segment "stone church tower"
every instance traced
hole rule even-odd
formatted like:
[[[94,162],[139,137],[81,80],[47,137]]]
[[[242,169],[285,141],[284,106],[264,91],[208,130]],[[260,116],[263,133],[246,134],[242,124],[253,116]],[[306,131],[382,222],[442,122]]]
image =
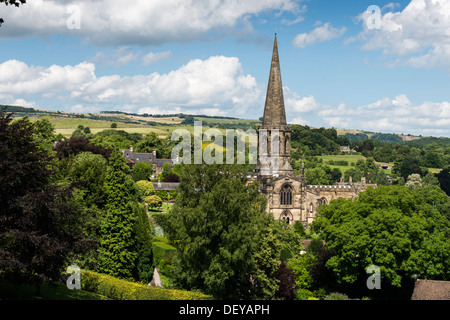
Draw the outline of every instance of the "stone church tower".
[[[291,139],[291,128],[287,125],[279,58],[276,34],[275,35],[271,65],[262,125],[258,129],[259,142],[258,161],[255,173],[260,184],[260,190],[267,200],[266,211],[273,214],[275,218],[290,224],[300,221],[307,227],[313,220],[317,209],[320,205],[329,203],[332,199],[341,198],[354,198],[360,192],[366,189],[367,185],[341,182],[331,186],[309,186],[304,175],[304,165],[302,164],[301,174],[296,176],[290,163]]]

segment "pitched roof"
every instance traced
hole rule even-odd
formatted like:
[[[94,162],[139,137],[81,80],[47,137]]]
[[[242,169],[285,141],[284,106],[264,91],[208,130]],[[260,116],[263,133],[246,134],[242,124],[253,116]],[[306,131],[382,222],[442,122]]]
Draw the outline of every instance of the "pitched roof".
[[[281,76],[281,72],[280,68],[276,34],[275,33],[275,38],[274,43],[272,59],[266,98],[263,120],[262,126],[267,127],[276,127],[287,124],[286,119],[283,91]]]
[[[166,182],[153,182],[154,190],[158,191],[161,190],[175,190],[179,187],[180,183]]]
[[[412,295],[411,300],[450,300],[450,281],[423,280],[418,279],[415,284],[414,290]]]

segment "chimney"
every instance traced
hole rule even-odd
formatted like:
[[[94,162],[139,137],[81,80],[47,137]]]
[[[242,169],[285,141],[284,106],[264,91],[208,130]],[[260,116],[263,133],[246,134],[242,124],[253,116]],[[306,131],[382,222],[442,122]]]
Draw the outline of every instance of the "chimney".
[[[153,154],[156,158],[156,149],[153,149]]]
[[[352,176],[349,177],[349,182],[352,183]]]
[[[130,151],[133,152],[133,146],[130,146]]]

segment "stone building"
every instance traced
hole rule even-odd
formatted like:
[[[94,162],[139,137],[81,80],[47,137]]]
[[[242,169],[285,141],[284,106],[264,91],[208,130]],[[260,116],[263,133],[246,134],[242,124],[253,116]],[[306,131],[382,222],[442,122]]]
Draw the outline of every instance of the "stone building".
[[[304,173],[304,164],[300,175],[295,175],[290,163],[291,135],[291,130],[286,121],[286,117],[279,59],[276,34],[275,36],[274,45],[262,125],[258,128],[259,141],[258,164],[253,175],[260,182],[260,191],[267,199],[267,206],[266,211],[273,214],[276,219],[283,220],[290,224],[300,221],[306,227],[312,222],[320,205],[327,204],[333,199],[342,198],[354,198],[368,187],[363,178],[360,183],[347,182],[349,183],[340,182],[333,185],[308,185]]]
[[[133,148],[131,145],[129,149],[122,149],[121,151],[126,160],[127,165],[132,169],[136,163],[141,162],[150,162],[153,166],[153,173],[152,178],[156,177],[162,172],[164,163],[170,163],[172,167],[175,163],[170,159],[158,159],[156,155],[156,149],[151,153],[137,153],[133,152]]]

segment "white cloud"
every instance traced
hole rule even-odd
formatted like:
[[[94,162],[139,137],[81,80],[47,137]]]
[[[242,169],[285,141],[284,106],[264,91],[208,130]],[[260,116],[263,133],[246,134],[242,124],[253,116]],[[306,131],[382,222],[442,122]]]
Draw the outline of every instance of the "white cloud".
[[[301,48],[314,44],[314,43],[323,42],[341,37],[345,33],[346,29],[345,27],[338,29],[332,27],[330,23],[325,23],[324,25],[316,27],[312,32],[306,33],[298,34],[292,42],[294,46]]]
[[[446,101],[440,102],[434,102],[426,101],[420,104],[413,104],[406,95],[401,94],[392,99],[385,97],[373,103],[352,108],[342,104],[337,107],[323,105],[317,115],[324,120],[327,125],[331,127],[365,130],[379,132],[403,133],[420,134],[425,135],[433,132],[436,134],[440,132],[450,137],[450,103]]]
[[[220,30],[224,28],[237,28],[248,23],[248,18],[269,11],[298,13],[302,10],[296,0],[248,0],[244,1],[226,0],[205,1],[201,0],[136,0],[132,2],[119,0],[68,0],[64,1],[46,0],[36,1],[26,4],[18,10],[3,10],[2,15],[6,22],[2,27],[0,37],[37,36],[46,36],[54,34],[64,34],[82,37],[100,45],[158,44],[170,42],[187,42],[207,37],[209,32]],[[79,11],[80,29],[68,29],[67,24]],[[71,7],[78,9],[74,12],[67,9]]]
[[[28,66],[23,62],[15,60],[8,60],[0,65],[0,92],[14,94],[32,94],[36,93],[47,94],[54,92],[68,91],[77,89],[85,83],[91,82],[95,77],[94,73],[95,67],[93,64],[84,62],[74,66],[63,66],[53,65],[47,68],[36,66]]]
[[[92,60],[92,62],[99,64],[118,67],[121,67],[126,65],[133,61],[135,61],[140,57],[140,52],[134,53],[130,47],[125,46],[121,46],[114,50],[113,54],[108,54],[102,51],[96,53],[96,56]]]
[[[142,57],[142,61],[144,65],[147,65],[154,64],[162,60],[167,59],[168,59],[173,56],[173,53],[170,51],[163,51],[165,52],[161,52],[153,53],[155,52],[150,52]]]
[[[33,98],[45,99],[54,98],[75,105],[73,110],[91,109],[96,111],[101,105],[114,106],[133,106],[135,110],[147,108],[159,108],[165,112],[181,106],[186,110],[192,110],[211,115],[244,114],[249,109],[261,104],[263,89],[253,76],[244,74],[239,59],[234,57],[214,56],[205,60],[195,59],[177,69],[165,74],[153,73],[145,75],[124,76],[112,75],[96,77],[94,64],[84,62],[74,66],[61,66],[53,65],[47,68],[39,66],[31,66],[16,60],[10,60],[0,64],[0,95],[14,96],[18,99],[32,94]]]
[[[362,13],[358,18],[362,22],[363,30],[357,37],[349,39],[349,41],[360,40],[363,42],[362,48],[365,50],[382,50],[383,54],[399,56],[401,59],[396,60],[395,64],[404,64],[419,68],[426,67],[432,67],[442,65],[450,65],[450,1],[446,0],[412,0],[402,11],[394,12],[390,11],[381,16],[380,29],[367,29],[367,22],[371,15],[367,12]],[[394,6],[382,8],[392,10]]]

